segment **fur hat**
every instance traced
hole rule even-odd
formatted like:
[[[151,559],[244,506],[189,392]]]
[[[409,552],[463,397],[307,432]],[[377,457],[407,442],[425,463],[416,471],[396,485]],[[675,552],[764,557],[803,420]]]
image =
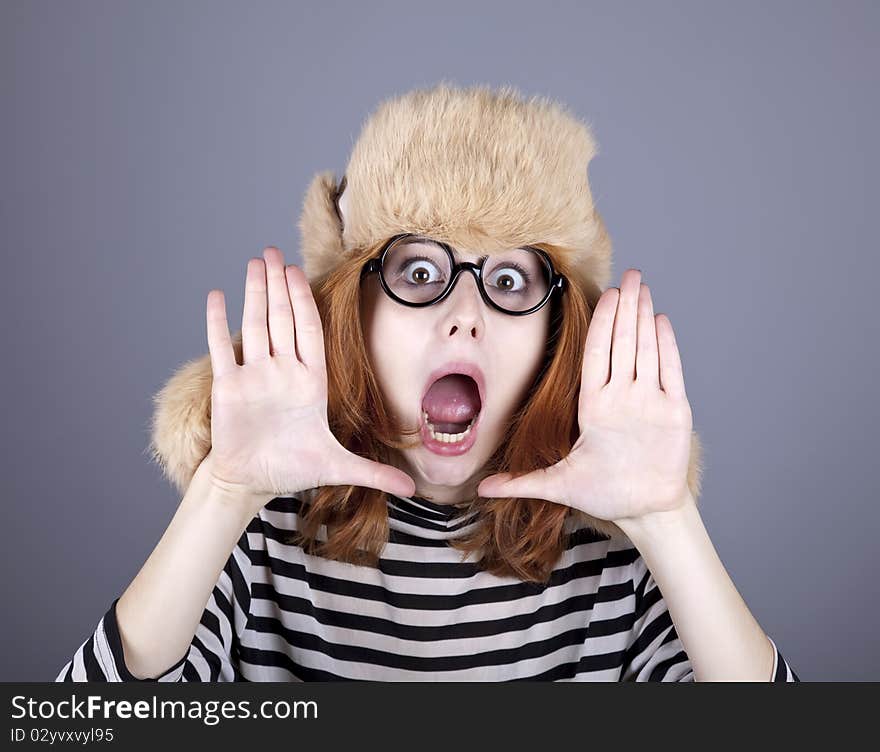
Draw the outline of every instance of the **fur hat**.
[[[367,120],[354,147],[343,177],[338,184],[332,171],[316,174],[307,191],[300,223],[305,273],[310,280],[321,280],[337,263],[341,255],[380,242],[400,232],[420,233],[473,253],[501,251],[537,242],[559,246],[575,263],[579,282],[593,307],[611,278],[611,243],[600,215],[594,207],[586,170],[597,149],[590,129],[566,111],[563,106],[545,98],[524,99],[511,85],[493,91],[483,85],[461,90],[444,83],[429,89],[418,89],[382,103]]]
[[[382,102],[364,124],[341,180],[329,171],[317,173],[307,187],[299,223],[304,272],[312,284],[320,283],[344,255],[404,232],[420,233],[473,253],[490,253],[539,242],[549,244],[574,263],[575,277],[593,308],[611,279],[611,241],[592,199],[586,169],[598,150],[590,129],[558,103],[541,97],[525,98],[508,85],[493,91],[484,85],[461,89],[442,82],[432,88],[418,89]],[[182,496],[210,446],[211,365],[208,353],[181,366],[154,398],[150,452]],[[688,482],[695,499],[699,497],[700,441],[694,431]],[[240,330],[232,337],[238,363],[242,362]]]

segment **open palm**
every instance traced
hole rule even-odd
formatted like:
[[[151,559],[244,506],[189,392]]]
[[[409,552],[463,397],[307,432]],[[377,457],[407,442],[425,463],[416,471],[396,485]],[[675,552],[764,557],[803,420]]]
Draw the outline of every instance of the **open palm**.
[[[684,386],[681,363],[670,320],[664,315],[654,315],[650,292],[637,269],[625,271],[620,288],[606,290],[597,303],[586,338],[578,406],[580,435],[569,454],[555,465],[513,478],[508,472],[483,479],[478,490],[481,496],[543,499],[573,507],[600,519],[615,521],[675,509],[682,504],[688,492],[687,479],[693,421]]]

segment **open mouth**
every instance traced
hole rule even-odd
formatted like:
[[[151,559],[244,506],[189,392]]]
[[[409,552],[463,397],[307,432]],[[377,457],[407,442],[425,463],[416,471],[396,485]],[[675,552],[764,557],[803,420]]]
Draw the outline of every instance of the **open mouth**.
[[[446,455],[463,453],[469,449],[474,443],[482,409],[481,386],[473,376],[462,372],[446,373],[433,381],[424,395],[421,407],[421,422],[423,442],[427,448],[436,453]]]
[[[477,415],[465,424],[452,422],[443,422],[435,425],[430,420],[427,412],[423,410],[422,416],[424,422],[430,431],[433,439],[446,443],[455,443],[461,441],[469,435],[472,427],[476,423]]]

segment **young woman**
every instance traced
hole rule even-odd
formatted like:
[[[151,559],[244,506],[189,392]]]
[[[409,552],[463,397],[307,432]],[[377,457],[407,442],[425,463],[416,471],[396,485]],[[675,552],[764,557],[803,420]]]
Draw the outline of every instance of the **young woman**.
[[[472,680],[799,681],[797,676],[748,610],[716,554],[698,513],[700,453],[671,324],[654,306],[638,269],[625,271],[619,287],[605,289],[610,276],[611,244],[591,197],[585,170],[596,149],[589,129],[554,101],[521,98],[511,87],[460,89],[442,84],[386,101],[367,121],[341,181],[321,172],[308,189],[300,223],[305,268],[288,265],[275,247],[248,263],[241,333],[229,336],[223,292],[211,290],[206,304],[209,354],[181,368],[158,395],[153,430],[153,454],[184,496],[175,516],[143,568],[58,675],[57,680],[137,681]]]

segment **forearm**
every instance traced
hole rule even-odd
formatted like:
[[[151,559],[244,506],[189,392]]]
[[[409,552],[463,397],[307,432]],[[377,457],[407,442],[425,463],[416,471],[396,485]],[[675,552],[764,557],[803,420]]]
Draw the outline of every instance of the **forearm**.
[[[748,608],[725,569],[709,537],[693,498],[689,497],[679,510],[651,515],[645,518],[618,521],[618,525],[638,549],[662,593],[676,630],[692,664],[696,681],[770,681],[775,652],[765,633]]]
[[[259,499],[219,488],[208,477],[207,459],[199,467],[171,522],[156,547],[117,603],[117,620],[127,668],[138,678],[155,677],[182,657],[191,643],[206,604],[225,564],[251,519],[269,498]]]

